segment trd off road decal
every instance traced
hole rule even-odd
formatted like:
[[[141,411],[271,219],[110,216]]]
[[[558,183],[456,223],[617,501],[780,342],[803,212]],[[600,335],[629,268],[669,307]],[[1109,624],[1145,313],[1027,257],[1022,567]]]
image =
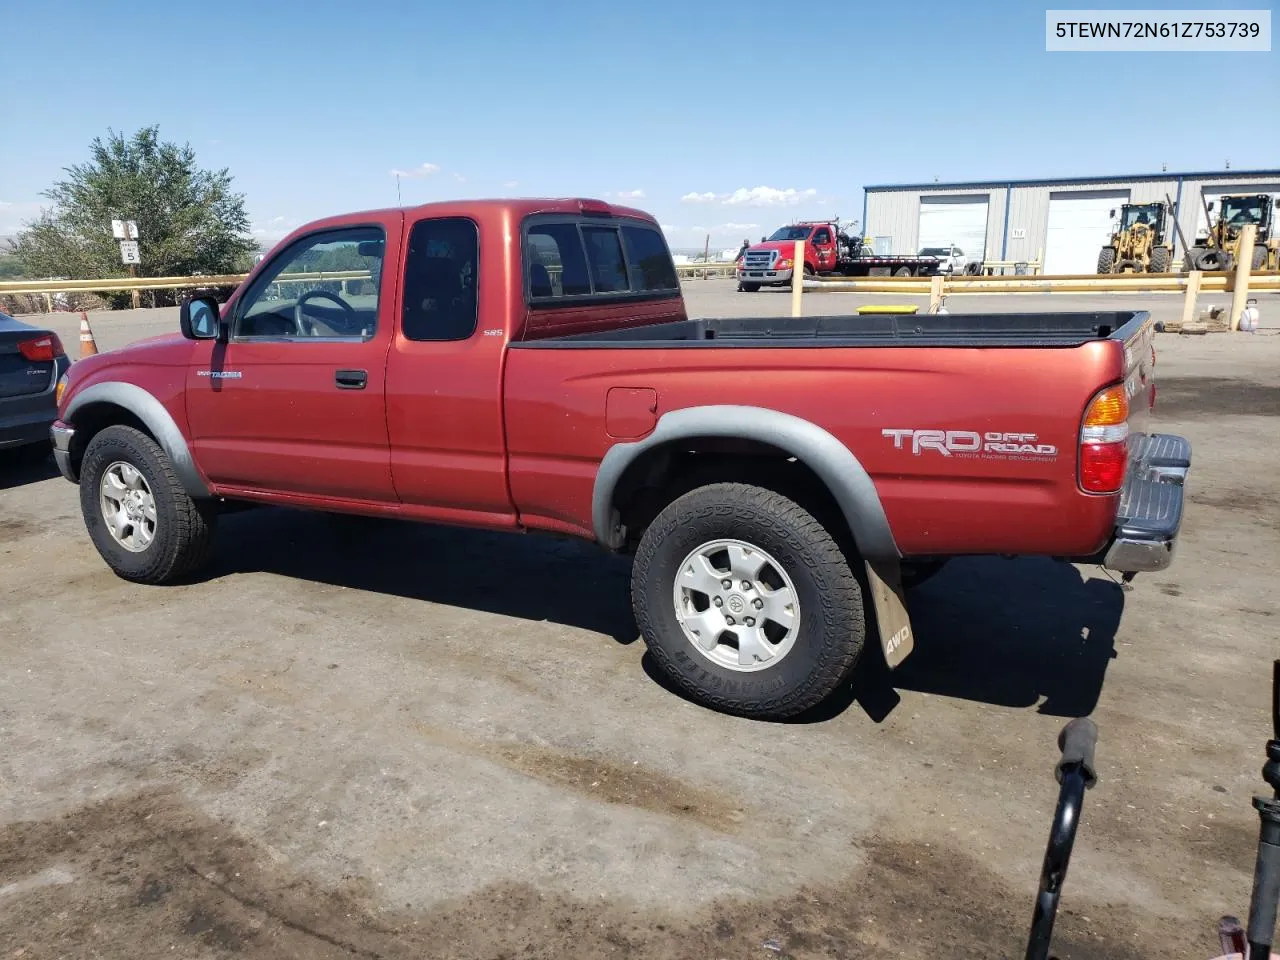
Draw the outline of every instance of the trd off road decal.
[[[927,451],[934,452],[942,456],[969,459],[999,460],[1053,461],[1058,457],[1058,448],[1054,445],[1041,442],[1037,434],[1022,432],[979,432],[963,430],[911,429],[882,429],[882,436],[892,440],[896,450],[908,450],[917,457]]]

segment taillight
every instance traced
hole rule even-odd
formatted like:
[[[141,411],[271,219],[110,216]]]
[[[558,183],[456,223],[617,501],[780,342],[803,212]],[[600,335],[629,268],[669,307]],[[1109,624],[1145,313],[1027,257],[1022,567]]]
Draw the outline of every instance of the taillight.
[[[1126,388],[1122,384],[1105,388],[1093,397],[1085,411],[1080,434],[1079,479],[1081,488],[1087,492],[1107,494],[1117,492],[1123,486],[1128,458],[1129,406]]]
[[[64,355],[63,347],[57,335],[51,333],[32,339],[19,342],[18,346],[20,354],[27,360],[33,362],[47,362],[52,361]]]

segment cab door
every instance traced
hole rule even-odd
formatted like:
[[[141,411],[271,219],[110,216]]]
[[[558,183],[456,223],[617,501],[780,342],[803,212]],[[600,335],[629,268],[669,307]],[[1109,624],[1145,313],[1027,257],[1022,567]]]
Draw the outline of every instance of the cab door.
[[[229,304],[229,342],[197,341],[187,376],[186,403],[195,456],[208,479],[219,489],[281,495],[294,500],[395,502],[386,419],[385,366],[394,326],[394,282],[382,269],[384,262],[397,262],[401,236],[401,214],[397,210],[369,221],[331,226],[294,240],[261,269],[240,298]]]
[[[834,233],[829,226],[820,226],[814,232],[811,239],[816,261],[816,269],[818,273],[824,273],[832,271],[836,268],[837,251]]]

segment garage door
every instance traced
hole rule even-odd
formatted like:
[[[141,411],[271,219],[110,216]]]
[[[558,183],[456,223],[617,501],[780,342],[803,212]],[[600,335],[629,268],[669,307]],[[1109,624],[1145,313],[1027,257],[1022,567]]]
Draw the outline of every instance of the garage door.
[[[1243,195],[1268,194],[1275,198],[1280,198],[1280,183],[1270,182],[1227,186],[1202,187],[1202,193],[1206,202],[1216,204],[1212,216],[1217,216],[1221,195]],[[1196,219],[1196,236],[1207,235],[1207,223],[1205,218],[1204,203],[1197,202]]]
[[[971,260],[980,261],[985,258],[985,246],[988,212],[988,205],[986,196],[976,200],[971,196],[957,197],[934,197],[922,198],[920,204],[918,250],[928,247],[956,246]]]
[[[1110,212],[1129,200],[1128,190],[1051,193],[1050,199],[1043,269],[1044,274],[1096,274],[1098,256],[1101,248],[1110,237],[1112,222]]]

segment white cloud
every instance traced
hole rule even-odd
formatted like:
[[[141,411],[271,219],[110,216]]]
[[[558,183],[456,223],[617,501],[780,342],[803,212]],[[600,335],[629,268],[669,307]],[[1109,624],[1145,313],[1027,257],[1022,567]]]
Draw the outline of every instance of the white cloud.
[[[503,183],[504,187],[509,189],[514,188],[519,186],[519,182],[516,180],[508,180]]]
[[[453,177],[457,183],[462,183],[466,182],[466,177],[460,174],[461,173],[453,172]]]
[[[616,194],[617,198],[626,200],[629,199],[644,199],[646,196],[644,189],[634,189],[636,190],[620,191]]]
[[[403,178],[424,178],[439,172],[441,168],[436,164],[425,162],[418,167],[406,170],[396,168],[390,171],[391,175]]]
[[[727,205],[740,205],[756,207],[785,206],[793,206],[817,196],[817,190],[812,188],[801,191],[794,188],[781,189],[765,186],[758,186],[751,188],[739,188],[722,201]]]
[[[704,204],[717,203],[728,206],[768,207],[795,206],[805,201],[815,201],[817,190],[812,188],[801,190],[794,188],[778,188],[761,185],[749,188],[743,187],[726,194],[717,194],[713,192],[691,192],[681,196],[681,201],[685,203]]]

